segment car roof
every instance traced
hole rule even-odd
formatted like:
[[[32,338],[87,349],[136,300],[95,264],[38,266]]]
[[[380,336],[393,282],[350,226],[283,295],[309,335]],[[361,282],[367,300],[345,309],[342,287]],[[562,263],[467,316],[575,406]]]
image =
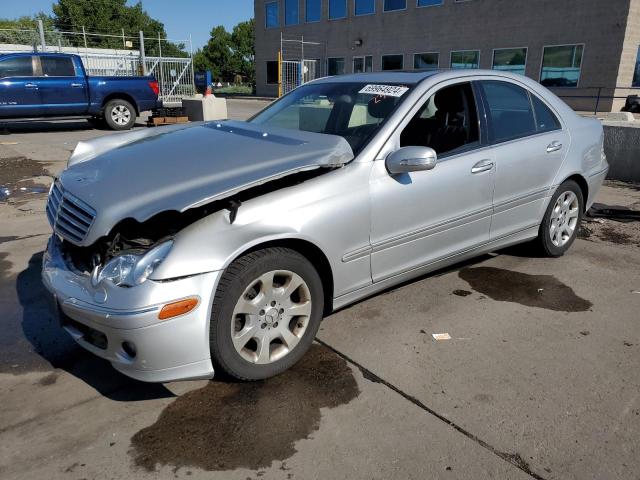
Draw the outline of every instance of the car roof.
[[[343,83],[378,82],[393,83],[412,84],[416,84],[423,80],[440,72],[439,70],[432,70],[424,71],[416,70],[414,71],[395,71],[373,72],[350,74],[326,77],[314,81],[314,83],[334,83],[339,82]]]

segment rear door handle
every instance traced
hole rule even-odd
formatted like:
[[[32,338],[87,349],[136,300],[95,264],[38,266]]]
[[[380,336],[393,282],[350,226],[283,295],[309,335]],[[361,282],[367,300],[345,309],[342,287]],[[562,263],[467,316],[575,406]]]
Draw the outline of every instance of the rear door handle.
[[[80,83],[71,83],[71,87],[76,88],[83,88],[84,86],[84,84]]]
[[[553,141],[552,143],[547,146],[547,153],[552,153],[560,150],[563,146],[560,142],[556,141]]]
[[[471,174],[475,174],[487,171],[493,169],[494,163],[493,161],[486,159],[482,160],[474,165],[471,170]]]
[[[32,89],[36,89],[38,88],[37,84],[33,83],[26,83],[25,86],[25,88]]]

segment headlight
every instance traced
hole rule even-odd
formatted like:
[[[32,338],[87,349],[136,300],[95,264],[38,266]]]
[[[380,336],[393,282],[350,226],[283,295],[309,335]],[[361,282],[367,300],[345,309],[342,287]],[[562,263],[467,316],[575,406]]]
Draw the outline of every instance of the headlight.
[[[152,273],[157,266],[165,259],[173,245],[173,241],[166,241],[150,250],[143,255],[129,254],[123,254],[115,257],[106,263],[102,269],[95,269],[92,281],[93,285],[97,285],[104,280],[108,279],[116,285],[131,287],[143,283]]]

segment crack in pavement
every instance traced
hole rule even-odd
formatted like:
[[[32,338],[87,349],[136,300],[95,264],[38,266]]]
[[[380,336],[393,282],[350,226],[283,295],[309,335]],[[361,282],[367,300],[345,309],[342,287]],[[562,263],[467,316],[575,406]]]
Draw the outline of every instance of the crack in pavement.
[[[498,457],[514,466],[536,480],[546,480],[544,477],[532,471],[528,463],[518,454],[503,452],[434,410],[415,397],[405,392],[393,384],[383,379],[359,363],[322,340],[316,337],[315,341],[326,348],[330,350],[360,370],[364,378],[372,382],[382,384],[419,408],[443,422]]]

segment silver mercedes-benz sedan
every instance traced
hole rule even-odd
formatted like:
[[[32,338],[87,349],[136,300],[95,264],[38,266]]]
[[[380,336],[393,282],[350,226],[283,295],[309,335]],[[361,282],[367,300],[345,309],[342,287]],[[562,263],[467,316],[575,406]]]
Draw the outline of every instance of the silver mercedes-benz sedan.
[[[198,123],[113,135],[78,144],[66,168],[52,186],[46,209],[54,231],[44,257],[43,280],[50,291],[62,326],[81,346],[108,360],[122,373],[146,381],[210,378],[217,369],[239,379],[254,380],[273,376],[292,366],[307,351],[325,314],[408,279],[487,252],[525,241],[550,258],[562,255],[574,241],[582,215],[591,204],[609,169],[603,150],[603,130],[598,120],[581,118],[551,92],[529,78],[500,72],[480,71],[370,73],[327,78],[302,85],[245,122],[227,121]]]

